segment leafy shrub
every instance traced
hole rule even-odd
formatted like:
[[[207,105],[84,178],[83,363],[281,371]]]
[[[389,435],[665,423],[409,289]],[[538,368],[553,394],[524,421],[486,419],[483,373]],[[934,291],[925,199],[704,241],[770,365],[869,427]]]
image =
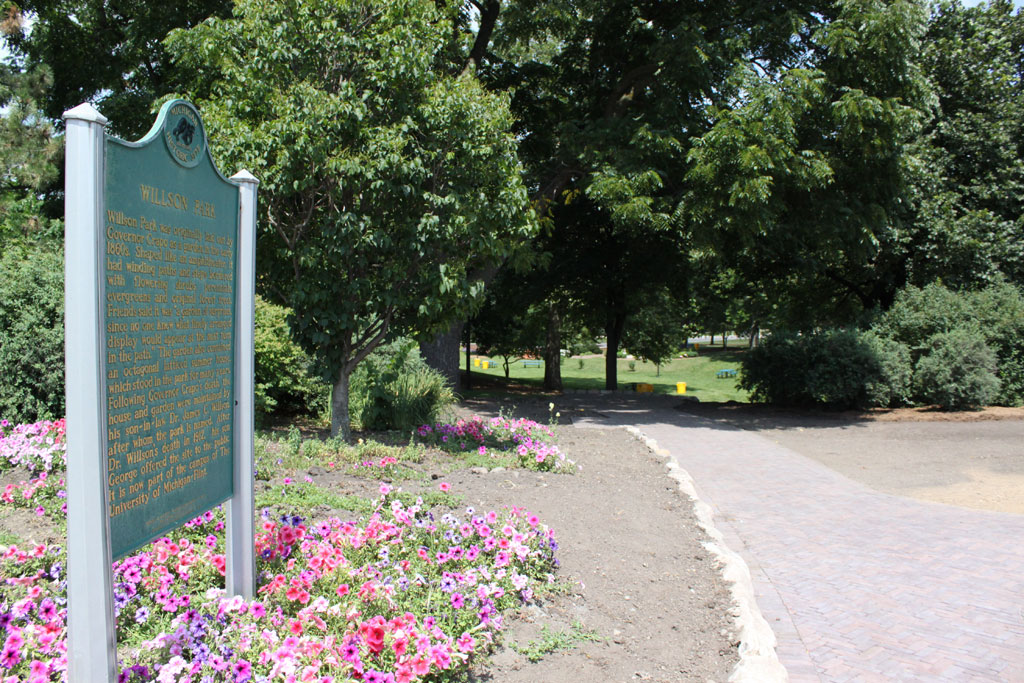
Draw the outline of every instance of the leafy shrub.
[[[58,245],[40,243],[39,245],[7,246],[0,257],[0,375],[0,416],[16,423],[63,417],[65,409],[64,366],[64,334],[63,255]]]
[[[948,410],[974,408],[992,403],[998,395],[1001,384],[995,373],[997,359],[995,354],[987,345],[982,334],[977,330],[963,328],[935,334],[930,341],[928,353],[919,359],[914,371],[914,387],[920,399],[928,403],[934,403]]]
[[[923,288],[909,286],[899,292],[891,308],[881,316],[871,328],[879,337],[892,339],[909,346],[914,363],[928,348],[931,340],[936,334],[963,327],[973,316],[969,303],[965,296],[947,288],[940,283],[932,283]]]
[[[892,339],[883,338],[870,332],[863,335],[864,341],[870,346],[877,368],[877,374],[869,376],[865,384],[865,405],[876,407],[893,407],[907,404],[911,400],[913,372],[910,350],[905,344]]]
[[[879,337],[892,339],[908,346],[912,363],[916,364],[921,357],[931,352],[935,335],[970,328],[977,331],[997,357],[997,375],[1000,380],[1001,391],[991,401],[1009,405],[1018,405],[1024,402],[1024,347],[1021,342],[1024,337],[1024,292],[1008,282],[997,282],[981,290],[970,292],[959,292],[951,290],[936,282],[923,288],[907,287],[899,293],[893,306],[875,322],[872,329]]]
[[[435,421],[443,409],[455,401],[454,395],[444,376],[427,365],[420,355],[416,342],[405,337],[376,348],[357,368],[350,379],[350,417],[357,428],[378,430],[389,429],[411,430],[422,424]]]
[[[255,304],[254,370],[255,404],[257,420],[261,420],[275,411],[289,412],[318,413],[325,410],[329,394],[329,387],[315,377],[312,371],[312,360],[292,339],[287,321],[288,309],[268,302],[257,296]]]
[[[1024,401],[1024,293],[1017,287],[1003,281],[969,295],[970,307],[975,313],[978,325],[989,347],[996,355],[998,364],[997,375],[1000,380],[1001,391],[995,401],[1007,405],[1021,405]]]
[[[740,386],[750,391],[753,399],[781,405],[823,405],[833,408],[845,408],[889,403],[902,397],[909,373],[908,366],[898,347],[889,346],[857,330],[826,330],[803,335],[778,333],[744,355]],[[890,380],[898,383],[894,394],[885,392],[882,387]]]

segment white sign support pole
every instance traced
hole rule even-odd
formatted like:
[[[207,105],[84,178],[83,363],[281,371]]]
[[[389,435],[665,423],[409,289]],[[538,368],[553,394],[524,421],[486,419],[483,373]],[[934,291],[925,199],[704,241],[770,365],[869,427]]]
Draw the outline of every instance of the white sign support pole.
[[[101,328],[104,284],[102,280],[103,267],[104,139],[104,128],[108,121],[87,102],[64,113],[66,124],[65,256],[65,317],[68,543],[68,670],[70,683],[92,683],[117,679],[116,645],[107,492],[106,426],[105,335]]]
[[[228,595],[239,595],[248,600],[253,598],[256,584],[254,546],[255,521],[254,496],[254,295],[255,269],[256,195],[258,180],[244,169],[230,178],[239,185],[239,221],[237,241],[238,259],[236,274],[236,351],[234,372],[235,402],[234,433],[234,493],[228,504],[227,523],[226,589]]]

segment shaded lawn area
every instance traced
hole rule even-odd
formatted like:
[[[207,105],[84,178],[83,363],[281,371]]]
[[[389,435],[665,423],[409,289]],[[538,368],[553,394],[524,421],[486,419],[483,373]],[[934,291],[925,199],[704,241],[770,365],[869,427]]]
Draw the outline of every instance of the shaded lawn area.
[[[702,348],[701,355],[693,358],[678,358],[662,365],[659,376],[655,364],[618,359],[618,389],[627,391],[633,383],[648,383],[653,385],[655,393],[676,395],[678,382],[686,382],[686,395],[694,396],[703,402],[748,401],[748,393],[737,386],[743,349],[716,350],[705,354]],[[474,389],[501,388],[524,390],[541,390],[544,372],[543,363],[538,367],[524,367],[519,358],[510,363],[508,383],[506,382],[501,357],[493,359],[496,365],[485,369],[475,364],[472,369]],[[586,357],[573,357],[564,360],[560,368],[565,390],[597,390],[605,388],[604,367],[605,358],[599,356]],[[719,378],[716,373],[725,369],[737,370],[737,377]]]

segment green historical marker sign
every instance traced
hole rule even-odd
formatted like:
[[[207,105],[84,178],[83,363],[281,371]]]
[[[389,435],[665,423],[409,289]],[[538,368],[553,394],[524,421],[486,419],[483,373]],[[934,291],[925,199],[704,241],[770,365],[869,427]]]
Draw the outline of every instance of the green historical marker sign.
[[[232,496],[233,455],[236,270],[238,261],[239,189],[218,172],[207,151],[205,130],[197,109],[182,99],[165,103],[151,131],[134,144],[105,136],[104,244],[101,316],[105,345],[107,458],[111,549],[116,559]]]

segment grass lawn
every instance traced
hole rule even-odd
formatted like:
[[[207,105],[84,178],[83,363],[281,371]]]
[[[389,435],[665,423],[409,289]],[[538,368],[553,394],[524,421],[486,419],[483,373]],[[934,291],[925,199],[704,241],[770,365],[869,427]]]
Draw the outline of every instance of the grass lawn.
[[[691,358],[678,358],[662,365],[659,377],[655,364],[618,359],[618,384],[620,389],[628,389],[631,383],[648,383],[653,385],[656,393],[677,394],[677,382],[686,382],[686,394],[694,396],[705,402],[735,401],[748,402],[748,393],[737,386],[738,378],[717,378],[716,373],[723,369],[734,369],[739,371],[743,350],[738,348],[722,350],[719,345],[714,351]],[[564,389],[605,389],[603,357],[573,357],[563,360],[561,370]],[[540,387],[543,380],[543,367],[524,367],[519,360],[510,363],[510,381]],[[501,358],[494,358],[495,365],[486,369],[473,365],[473,375],[503,380],[504,374]],[[634,370],[630,370],[630,363],[634,364]]]

